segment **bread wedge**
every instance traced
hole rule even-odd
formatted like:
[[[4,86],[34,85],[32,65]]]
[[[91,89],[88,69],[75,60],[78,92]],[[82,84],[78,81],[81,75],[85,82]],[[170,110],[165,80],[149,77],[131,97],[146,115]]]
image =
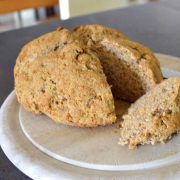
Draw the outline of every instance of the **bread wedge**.
[[[137,145],[142,144],[154,144],[158,142],[163,143],[170,139],[174,133],[180,132],[180,78],[170,78],[167,80],[165,80],[160,84],[143,96],[132,105],[129,109],[127,114],[123,116],[123,120],[121,132],[121,136],[119,144],[124,145],[128,144],[130,149],[134,149]]]
[[[14,70],[15,86],[16,94],[19,102],[26,110],[36,114],[45,114],[55,121],[58,122],[69,125],[83,127],[94,127],[100,125],[105,125],[110,124],[116,121],[116,118],[114,106],[114,102],[110,87],[107,82],[102,67],[98,58],[89,50],[85,47],[65,28],[59,28],[58,30],[51,32],[40,37],[25,45],[18,56]]]

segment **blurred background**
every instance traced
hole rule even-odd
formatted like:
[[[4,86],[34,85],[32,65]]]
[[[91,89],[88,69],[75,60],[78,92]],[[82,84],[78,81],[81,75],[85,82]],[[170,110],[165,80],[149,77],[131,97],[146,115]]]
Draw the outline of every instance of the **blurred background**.
[[[64,20],[74,17],[88,14],[100,12],[119,8],[123,8],[128,6],[137,5],[145,3],[159,1],[157,0],[0,0],[0,32],[6,31],[19,28],[35,25],[41,23],[46,23],[53,20],[57,19]]]

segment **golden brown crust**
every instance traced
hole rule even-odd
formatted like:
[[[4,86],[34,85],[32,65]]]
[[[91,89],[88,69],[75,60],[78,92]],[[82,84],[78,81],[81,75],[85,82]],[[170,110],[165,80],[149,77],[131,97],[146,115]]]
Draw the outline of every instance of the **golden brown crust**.
[[[103,68],[108,80],[108,83],[112,85],[112,90],[115,96],[133,103],[136,100],[152,88],[163,79],[158,60],[156,58],[151,51],[147,48],[138,43],[130,41],[121,33],[115,30],[112,30],[106,27],[94,25],[89,25],[87,26],[81,26],[74,30],[74,34],[79,37],[86,46],[95,52],[98,57],[100,58]]]
[[[93,24],[89,25],[85,25],[74,28],[74,35],[79,37],[83,37],[80,39],[82,40],[84,44],[90,45],[96,43],[94,42],[100,41],[104,39],[104,36],[109,36],[111,38],[119,39],[124,38],[122,39],[127,39],[127,37],[122,33],[115,29],[101,25],[96,24]]]
[[[59,28],[58,30],[44,35],[26,45],[22,50],[18,57],[14,71],[15,83],[15,88],[18,100],[24,107],[27,110],[37,114],[43,113],[49,116],[55,121],[70,125],[82,127],[91,127],[110,124],[116,121],[114,106],[114,102],[110,87],[107,82],[98,58],[90,51],[81,45],[77,39],[67,30],[63,28]]]

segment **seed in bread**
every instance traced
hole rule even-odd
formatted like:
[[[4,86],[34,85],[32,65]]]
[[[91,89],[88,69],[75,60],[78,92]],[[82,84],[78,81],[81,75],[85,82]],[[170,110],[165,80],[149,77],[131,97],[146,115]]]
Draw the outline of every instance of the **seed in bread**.
[[[121,136],[119,144],[123,145],[128,144],[130,149],[134,149],[137,145],[142,144],[154,144],[158,142],[162,143],[170,139],[173,134],[180,131],[180,78],[170,78],[167,80],[165,80],[160,84],[143,96],[132,105],[129,109],[127,114],[123,116],[123,120],[121,132]]]
[[[110,87],[108,84],[98,57],[85,47],[82,46],[79,42],[67,29],[59,28],[57,31],[51,32],[40,37],[25,45],[19,55],[14,70],[15,84],[15,88],[18,100],[25,109],[36,114],[45,114],[57,122],[74,126],[85,127],[94,127],[100,125],[105,125],[110,124],[116,121],[116,118],[114,106],[114,102]]]
[[[160,66],[158,61],[151,51],[147,48],[138,43],[129,40],[121,33],[115,30],[110,29],[102,26],[94,25],[87,25],[76,28],[75,27],[74,34],[80,38],[82,43],[92,50],[99,58],[103,67],[104,73],[106,74],[108,82],[112,87],[112,91],[115,96],[124,100],[131,102],[135,101],[144,94],[148,91],[152,89],[157,84],[161,82],[163,78],[161,73]]]

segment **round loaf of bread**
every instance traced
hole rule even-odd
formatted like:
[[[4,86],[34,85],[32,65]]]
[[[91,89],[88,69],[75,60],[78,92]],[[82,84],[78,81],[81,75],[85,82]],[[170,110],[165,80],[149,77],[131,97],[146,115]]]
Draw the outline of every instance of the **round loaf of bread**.
[[[160,83],[163,78],[160,68],[159,62],[153,54],[150,49],[147,48],[138,43],[129,40],[121,33],[116,30],[102,26],[98,25],[87,25],[85,26],[81,26],[74,29],[74,34],[81,39],[82,43],[96,53],[100,60],[103,67],[104,73],[106,74],[108,82],[112,87],[112,91],[115,96],[124,100],[131,102],[133,102],[155,86],[156,84]]]
[[[172,137],[170,136],[180,131],[180,78],[170,78],[167,80],[165,80],[160,84],[143,96],[132,105],[129,109],[127,114],[123,116],[123,120],[121,132],[121,136],[119,144],[123,145],[128,144],[130,149],[134,149],[138,144],[154,144],[158,142],[164,142]]]
[[[110,87],[108,84],[98,57],[94,55],[91,51],[84,47],[79,42],[67,29],[59,28],[58,30],[51,32],[40,37],[25,45],[18,56],[14,70],[15,84],[15,89],[19,103],[27,110],[36,114],[45,114],[57,122],[70,125],[82,127],[94,127],[100,125],[105,125],[110,124],[116,121],[116,118],[114,106],[114,102]]]

